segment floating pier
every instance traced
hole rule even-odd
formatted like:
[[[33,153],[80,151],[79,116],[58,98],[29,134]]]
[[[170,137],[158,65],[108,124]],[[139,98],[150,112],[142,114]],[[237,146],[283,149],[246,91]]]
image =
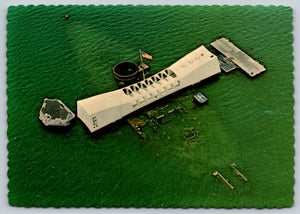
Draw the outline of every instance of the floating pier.
[[[251,77],[253,77],[265,71],[266,71],[265,67],[242,51],[227,39],[225,38],[221,38],[211,43],[212,48],[213,47],[224,55],[225,57],[238,66],[243,70]],[[234,69],[232,69],[227,70],[230,71]]]

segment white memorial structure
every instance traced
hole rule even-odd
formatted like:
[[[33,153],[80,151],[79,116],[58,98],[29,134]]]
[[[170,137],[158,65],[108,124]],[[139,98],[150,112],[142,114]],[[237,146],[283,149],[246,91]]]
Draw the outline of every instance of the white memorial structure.
[[[179,60],[167,68],[148,78],[136,83],[120,89],[98,95],[85,99],[77,101],[77,116],[81,119],[91,132],[94,132],[114,122],[139,109],[149,104],[188,86],[190,86],[215,75],[221,73],[219,62],[217,57],[209,51],[202,45]]]

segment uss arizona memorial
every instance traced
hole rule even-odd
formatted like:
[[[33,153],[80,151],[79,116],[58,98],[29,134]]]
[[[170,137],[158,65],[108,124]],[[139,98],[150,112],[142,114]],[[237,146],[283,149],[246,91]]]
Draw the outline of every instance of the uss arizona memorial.
[[[193,85],[217,74],[221,73],[220,64],[217,56],[213,54],[202,45],[179,60],[167,68],[148,78],[123,88],[77,101],[77,116],[81,119],[91,132],[94,132],[110,124],[143,107],[186,87]],[[265,71],[264,67],[240,50],[227,40],[226,39],[224,44],[220,45],[219,49],[224,49],[225,51],[220,50],[226,57],[230,57],[237,61],[237,64],[247,64],[244,70],[247,72],[250,68],[251,72],[248,75],[253,76]],[[238,60],[243,57],[244,61]],[[223,42],[225,40],[219,39]],[[239,67],[243,68],[243,65]],[[246,58],[246,63],[244,62]]]

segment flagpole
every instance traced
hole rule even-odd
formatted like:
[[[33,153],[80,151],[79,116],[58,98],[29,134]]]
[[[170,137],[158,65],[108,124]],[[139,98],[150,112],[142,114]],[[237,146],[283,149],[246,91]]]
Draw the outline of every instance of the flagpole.
[[[141,49],[139,49],[139,52],[141,64],[139,65],[142,65],[143,61],[142,60]],[[145,79],[144,69],[142,70],[143,80]]]

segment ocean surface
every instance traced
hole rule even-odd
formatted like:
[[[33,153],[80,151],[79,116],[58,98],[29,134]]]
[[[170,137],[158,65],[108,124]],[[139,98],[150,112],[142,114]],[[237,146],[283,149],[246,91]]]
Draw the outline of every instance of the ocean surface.
[[[41,6],[13,6],[8,9],[7,42],[7,68],[9,177],[9,203],[14,206],[73,207],[252,207],[288,207],[293,205],[294,165],[293,57],[292,12],[291,7],[259,6],[80,6]],[[38,118],[44,97],[60,99],[76,114],[76,100],[118,89],[112,74],[113,66],[122,61],[139,62],[139,48],[153,56],[153,61],[147,61],[151,68],[148,77],[167,67],[191,51],[203,44],[215,54],[209,43],[220,37],[225,37],[265,66],[267,71],[253,79],[238,69],[227,74],[223,73],[217,79],[185,89],[137,112],[133,116],[147,122],[142,129],[147,139],[142,139],[124,119],[95,134],[91,135],[79,118],[69,130],[45,129]],[[205,94],[209,100],[207,105],[195,108],[192,98],[198,92]],[[146,115],[151,110],[158,116],[164,114],[166,123],[158,125]],[[220,172],[236,188],[232,190],[219,178],[211,175],[216,171]],[[230,163],[236,163],[237,169],[247,177],[248,182],[243,182],[230,167]],[[169,110],[179,107],[178,111],[168,115]]]

